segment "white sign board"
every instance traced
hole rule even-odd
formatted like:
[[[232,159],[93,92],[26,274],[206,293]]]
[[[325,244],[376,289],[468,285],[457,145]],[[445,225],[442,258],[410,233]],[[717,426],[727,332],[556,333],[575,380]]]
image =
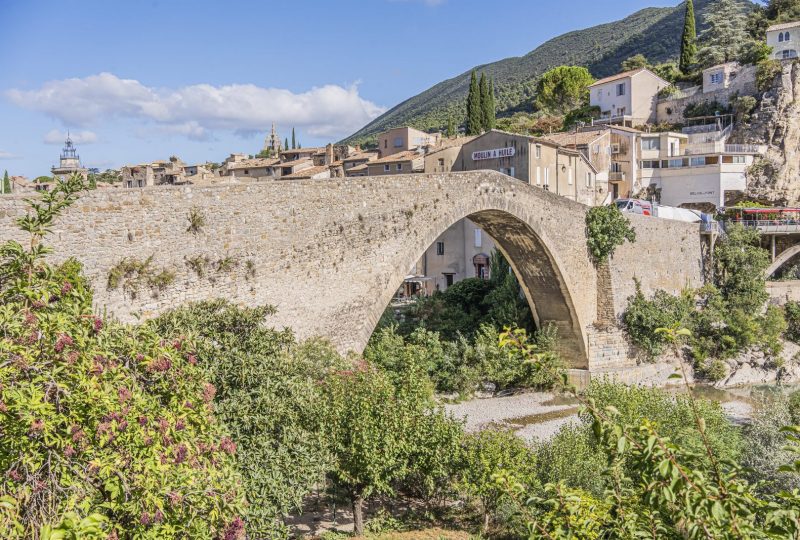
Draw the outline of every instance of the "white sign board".
[[[482,151],[476,151],[472,153],[472,158],[474,161],[499,158],[511,157],[515,155],[515,147],[505,147],[507,148],[494,149]]]

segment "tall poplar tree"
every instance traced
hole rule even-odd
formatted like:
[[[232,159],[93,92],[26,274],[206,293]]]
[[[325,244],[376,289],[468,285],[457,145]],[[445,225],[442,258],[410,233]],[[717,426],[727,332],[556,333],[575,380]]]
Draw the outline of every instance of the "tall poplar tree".
[[[289,146],[288,137],[286,137],[284,143],[284,150],[289,150]]]
[[[296,149],[296,143],[295,130],[293,126],[292,131],[292,149]]]
[[[694,62],[697,49],[696,25],[693,0],[686,0],[685,18],[681,45],[681,49],[679,67],[682,72],[687,73]]]
[[[490,117],[491,115],[490,110],[491,104],[490,100],[488,79],[486,78],[485,73],[482,73],[479,81],[481,112],[481,123],[482,131],[489,131],[491,122]]]
[[[480,89],[477,77],[475,70],[472,70],[469,91],[467,98],[467,114],[466,131],[467,135],[480,135],[482,132],[482,117]]]
[[[496,112],[495,95],[493,79],[489,79],[488,98],[488,104],[486,105],[488,112],[488,122],[483,126],[486,131],[488,131],[494,128],[496,123]]]

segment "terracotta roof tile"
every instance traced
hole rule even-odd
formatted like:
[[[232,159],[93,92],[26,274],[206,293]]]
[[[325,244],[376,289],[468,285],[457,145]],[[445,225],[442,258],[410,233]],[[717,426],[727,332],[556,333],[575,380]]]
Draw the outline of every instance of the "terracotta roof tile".
[[[386,157],[369,162],[370,165],[377,164],[391,163],[400,162],[411,161],[417,158],[422,158],[423,156],[415,151],[404,151],[398,153],[387,156]]]
[[[314,167],[306,168],[291,174],[282,176],[281,179],[298,179],[309,178],[320,173],[325,172],[329,170],[329,166],[324,165]]]
[[[624,72],[608,77],[598,80],[588,87],[591,87],[589,88],[599,85],[608,83],[617,80],[629,77],[631,77],[640,73],[646,71],[657,77],[657,75],[646,68],[641,68],[637,69]]]

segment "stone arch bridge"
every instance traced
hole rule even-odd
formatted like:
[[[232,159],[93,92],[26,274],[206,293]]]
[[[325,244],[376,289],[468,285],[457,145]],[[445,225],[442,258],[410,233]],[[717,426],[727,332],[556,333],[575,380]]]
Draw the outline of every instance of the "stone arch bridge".
[[[482,171],[463,173],[424,174],[321,180],[282,181],[220,185],[97,190],[87,193],[58,220],[47,243],[54,248],[54,260],[77,257],[94,285],[96,307],[126,321],[150,317],[183,302],[221,297],[246,305],[274,304],[279,310],[272,324],[292,327],[300,337],[320,335],[330,338],[340,350],[361,352],[392,296],[413,264],[444,230],[462,218],[469,217],[493,237],[516,271],[538,323],[556,323],[566,356],[573,367],[599,369],[624,366],[630,359],[615,323],[639,279],[645,293],[661,288],[674,292],[702,281],[701,242],[696,225],[632,215],[638,242],[620,247],[607,267],[595,269],[586,249],[585,218],[587,207],[496,172]],[[108,287],[108,273],[124,259],[144,261],[152,256],[152,270],[168,269],[176,278],[159,291],[145,287],[133,297],[122,288]],[[21,196],[0,197],[0,220],[4,239],[24,239],[12,222],[27,210]],[[197,232],[189,230],[189,214],[196,207],[206,222]]]

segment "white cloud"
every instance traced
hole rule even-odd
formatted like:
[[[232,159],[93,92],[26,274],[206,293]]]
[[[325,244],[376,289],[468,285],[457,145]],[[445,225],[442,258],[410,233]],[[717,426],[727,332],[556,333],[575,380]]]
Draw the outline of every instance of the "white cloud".
[[[18,159],[21,157],[5,151],[0,150],[0,160],[5,160]]]
[[[207,139],[211,130],[225,130],[243,132],[266,131],[274,121],[285,129],[292,125],[311,136],[333,138],[349,134],[383,113],[386,109],[360,97],[357,84],[347,88],[331,84],[296,93],[284,89],[260,87],[252,84],[236,84],[221,86],[200,84],[171,89],[148,87],[133,79],[122,79],[110,73],[101,73],[97,75],[46,82],[39,89],[29,90],[12,89],[6,92],[6,97],[17,106],[39,111],[58,119],[68,125],[87,126],[114,118],[131,118],[156,123],[164,131],[181,134],[192,139]]]
[[[76,144],[89,144],[97,142],[97,136],[94,132],[86,130],[81,131],[70,131],[69,135],[72,141]],[[67,132],[63,132],[56,129],[52,129],[44,135],[44,143],[49,144],[58,145],[63,144],[67,136]]]

